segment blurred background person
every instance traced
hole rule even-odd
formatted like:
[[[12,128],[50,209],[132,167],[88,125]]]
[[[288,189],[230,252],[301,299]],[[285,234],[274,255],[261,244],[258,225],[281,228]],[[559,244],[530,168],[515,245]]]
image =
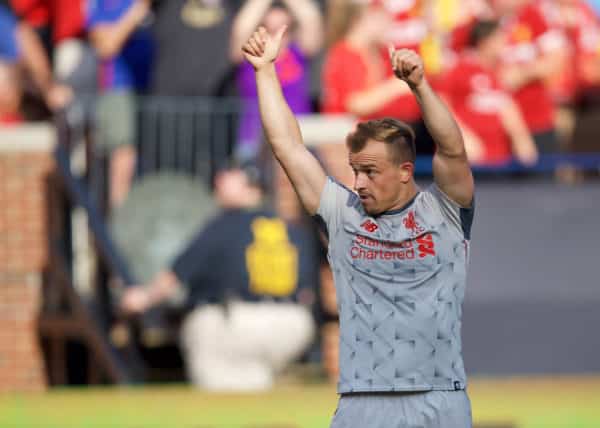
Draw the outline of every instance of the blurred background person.
[[[51,1],[47,0],[10,0],[9,3],[14,13],[31,27],[37,34],[49,58],[51,57],[52,45],[52,20]]]
[[[93,49],[87,41],[86,22],[88,8],[86,0],[46,0],[50,7],[52,55],[55,77],[72,88],[76,98],[82,95],[91,96],[95,93],[97,88],[96,73],[96,57]]]
[[[444,93],[449,105],[456,114],[465,138],[465,144],[470,161],[475,165],[500,166],[509,164],[514,157],[525,165],[533,165],[537,159],[537,150],[518,107],[509,93],[503,90],[498,78],[497,71],[505,45],[505,36],[497,21],[477,21],[471,28],[469,43],[470,48],[460,55],[455,65],[443,79],[444,85]]]
[[[387,37],[392,24],[391,16],[381,5],[355,1],[345,1],[333,0],[328,3],[329,46],[323,67],[322,90],[322,111],[327,114],[351,113],[361,119],[366,119],[387,116],[396,117],[396,111],[402,108],[399,98],[410,93],[408,86],[395,77],[389,68],[389,55],[386,48]]]
[[[394,19],[388,40],[396,49],[407,48],[419,53],[423,59],[427,77],[435,87],[437,83],[437,79],[443,68],[442,48],[443,38],[442,32],[443,18],[436,16],[436,0],[369,0],[375,4],[381,3]],[[421,112],[415,97],[410,93],[402,95],[398,100],[395,117],[411,124],[415,132],[416,138],[419,142],[417,146],[417,155],[433,155],[435,145],[421,117]],[[465,10],[468,3],[464,6],[461,2],[460,8]],[[449,0],[439,0],[439,2]]]
[[[155,95],[174,96],[220,96],[232,93],[233,67],[229,54],[232,23],[241,0],[163,0],[154,3],[154,12],[153,34],[156,45],[156,57],[153,65],[151,93]],[[199,52],[210,52],[210,54],[199,54]]]
[[[493,4],[498,18],[503,21],[503,27],[507,35],[507,47],[503,56],[504,61],[500,69],[500,76],[503,86],[513,94],[540,153],[552,153],[557,151],[558,145],[555,128],[555,105],[549,85],[549,79],[560,71],[564,60],[566,42],[563,32],[556,28],[552,28],[542,8],[543,0],[494,0]]]
[[[487,20],[498,19],[492,5],[492,0],[471,0],[462,5],[461,9],[462,11],[461,18],[456,21],[455,25],[448,29],[448,33],[446,39],[446,47],[450,56],[447,60],[452,61],[455,55],[459,54],[469,47],[470,32],[473,25],[480,20]]]
[[[417,154],[432,154],[434,149],[434,144],[422,120],[416,100],[406,84],[395,79],[388,66],[389,60],[388,47],[391,44],[419,50],[421,37],[410,32],[398,31],[395,42],[390,36],[394,27],[403,29],[405,19],[412,23],[406,28],[416,27],[421,35],[423,28],[427,28],[424,17],[412,14],[423,13],[420,3],[408,2],[399,9],[398,2],[388,7],[383,1],[331,0],[328,3],[328,43],[329,47],[323,66],[322,89],[322,111],[327,114],[348,113],[356,116],[362,120],[389,116],[401,119],[410,125],[415,131],[418,141]]]
[[[260,24],[272,33],[285,24],[290,28],[285,37],[280,56],[276,63],[276,69],[280,79],[284,96],[295,114],[311,113],[312,109],[310,89],[309,62],[321,49],[323,41],[323,26],[321,14],[317,4],[312,0],[286,0],[282,1],[264,0],[248,0],[241,9],[235,19],[232,28],[231,55],[234,63],[238,64],[236,79],[238,93],[242,101],[242,108],[236,152],[236,157],[243,159],[255,159],[261,150],[262,130],[258,106],[257,91],[252,66],[243,58],[241,47]]]
[[[153,44],[147,21],[150,8],[150,0],[98,0],[90,3],[87,22],[90,41],[99,59],[98,70],[98,84],[99,96],[96,108],[96,143],[109,154],[109,206],[113,208],[121,204],[127,196],[134,175],[136,162],[135,95],[144,91],[148,87],[153,54]]]
[[[95,92],[96,81],[95,76],[95,57],[91,49],[85,42],[85,18],[87,7],[87,0],[9,0],[11,8],[21,21],[28,24],[36,32],[48,59],[52,65],[55,80],[64,86],[62,98],[54,101],[50,107],[54,109],[68,107],[75,101],[80,101],[81,97],[86,97],[86,120],[89,115],[90,107],[90,98]],[[76,103],[80,108],[82,103]]]
[[[26,21],[19,21],[12,11],[4,5],[0,5],[0,60],[15,64],[18,68],[18,73],[23,73],[23,87],[24,95],[30,95],[41,100],[45,107],[54,110],[62,108],[70,99],[72,94],[69,88],[56,82],[53,76],[48,56],[38,35]]]
[[[600,20],[590,5],[582,0],[559,0],[544,2],[544,10],[552,26],[563,31],[568,44],[564,50],[565,60],[563,66],[557,74],[552,77],[551,83],[554,97],[559,107],[558,125],[562,142],[568,151],[583,153],[590,153],[600,150],[600,144],[595,134],[595,130],[600,116]]]
[[[318,260],[311,232],[297,225],[287,224],[263,207],[263,185],[260,171],[252,165],[241,168],[235,167],[220,172],[215,179],[215,196],[223,211],[212,221],[207,224],[176,259],[170,268],[160,272],[150,284],[127,289],[122,300],[122,307],[129,313],[140,313],[176,294],[184,283],[190,286],[187,306],[190,310],[184,320],[181,333],[182,350],[189,377],[196,386],[213,390],[261,390],[271,387],[278,372],[303,354],[312,342],[315,328],[310,307],[314,301],[318,278]]]

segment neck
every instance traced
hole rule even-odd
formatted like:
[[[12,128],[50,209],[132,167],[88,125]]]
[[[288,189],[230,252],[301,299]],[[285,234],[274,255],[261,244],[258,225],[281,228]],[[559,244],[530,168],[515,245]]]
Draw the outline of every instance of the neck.
[[[389,208],[385,211],[392,211],[404,208],[418,193],[419,189],[414,180],[411,180],[406,186],[398,197],[395,203]]]

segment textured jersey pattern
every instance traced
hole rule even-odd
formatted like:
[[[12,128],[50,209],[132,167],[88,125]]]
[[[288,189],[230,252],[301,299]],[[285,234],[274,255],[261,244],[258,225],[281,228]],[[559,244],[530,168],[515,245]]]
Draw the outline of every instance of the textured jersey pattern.
[[[465,291],[470,231],[473,210],[458,207],[434,185],[421,192],[404,208],[375,217],[367,216],[356,194],[329,178],[322,194],[318,214],[326,223],[329,239],[328,258],[334,274],[340,319],[340,376],[338,387],[339,393],[382,391],[452,390],[466,388],[466,378],[461,352],[461,308]]]

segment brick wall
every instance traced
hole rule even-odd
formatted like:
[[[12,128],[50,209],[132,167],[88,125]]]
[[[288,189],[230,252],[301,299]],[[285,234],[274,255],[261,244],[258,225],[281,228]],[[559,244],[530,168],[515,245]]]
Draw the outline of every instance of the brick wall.
[[[38,391],[46,388],[45,372],[37,328],[37,319],[41,296],[41,275],[48,258],[46,179],[53,167],[51,152],[55,135],[49,126],[37,125],[32,127],[0,130],[0,391]]]

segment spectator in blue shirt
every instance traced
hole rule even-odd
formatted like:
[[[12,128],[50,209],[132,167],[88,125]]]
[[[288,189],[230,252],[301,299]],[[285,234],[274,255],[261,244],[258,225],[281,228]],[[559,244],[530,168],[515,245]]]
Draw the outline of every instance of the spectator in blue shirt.
[[[109,192],[110,206],[114,208],[125,199],[129,190],[135,169],[136,152],[135,147],[135,94],[144,92],[148,85],[153,53],[153,45],[148,24],[150,0],[92,0],[89,5],[89,14],[86,25],[88,29],[91,43],[99,58],[98,81],[99,96],[97,106],[96,143],[110,154]]]

